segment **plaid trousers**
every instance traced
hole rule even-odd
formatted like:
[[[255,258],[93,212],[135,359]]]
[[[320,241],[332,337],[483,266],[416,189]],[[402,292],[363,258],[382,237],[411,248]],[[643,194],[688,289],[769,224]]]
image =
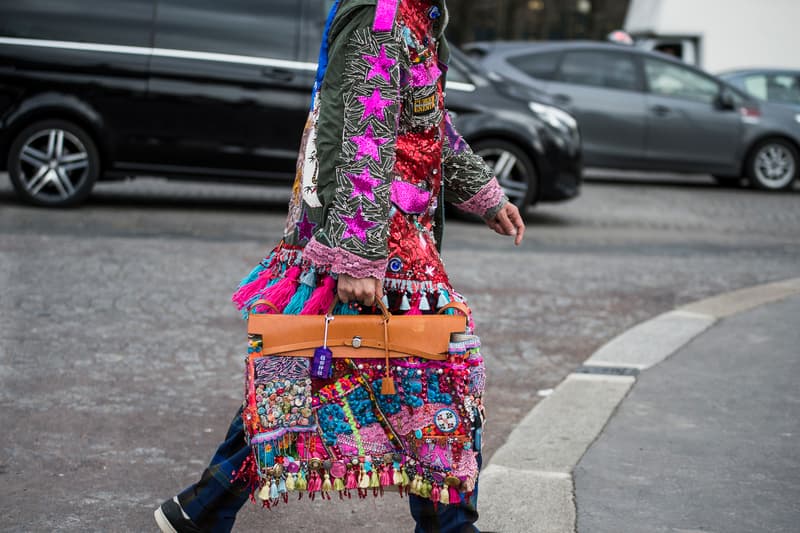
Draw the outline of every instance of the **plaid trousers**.
[[[197,526],[208,533],[227,533],[232,530],[237,513],[248,500],[249,495],[243,482],[232,482],[233,473],[240,467],[251,452],[245,438],[240,407],[233,419],[228,430],[225,441],[221,443],[199,481],[189,486],[178,495],[178,500],[184,511]],[[430,500],[409,494],[410,512],[416,523],[415,533],[478,533],[478,529],[473,525],[478,518],[477,505],[478,489],[477,484],[470,499],[457,505],[434,505]],[[481,466],[482,456],[478,453],[478,465]]]

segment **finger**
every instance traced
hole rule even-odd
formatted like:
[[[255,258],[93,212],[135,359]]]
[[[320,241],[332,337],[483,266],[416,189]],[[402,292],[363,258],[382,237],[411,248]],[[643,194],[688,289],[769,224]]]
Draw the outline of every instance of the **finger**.
[[[486,221],[487,226],[492,230],[498,233],[501,233],[500,229],[496,221],[496,219],[490,219]]]
[[[375,295],[373,291],[366,290],[368,291],[364,291],[364,294],[360,301],[366,306],[369,307],[373,306],[375,303]]]
[[[504,235],[514,235],[514,226],[509,219],[506,208],[499,212],[497,216],[497,220],[502,230]]]
[[[345,303],[349,303],[350,299],[350,292],[344,288],[343,287],[339,287],[337,291],[337,295],[340,301],[341,302]]]
[[[525,230],[525,225],[521,215],[517,208],[510,212],[510,219],[516,230],[516,234],[515,245],[519,246],[522,242]]]

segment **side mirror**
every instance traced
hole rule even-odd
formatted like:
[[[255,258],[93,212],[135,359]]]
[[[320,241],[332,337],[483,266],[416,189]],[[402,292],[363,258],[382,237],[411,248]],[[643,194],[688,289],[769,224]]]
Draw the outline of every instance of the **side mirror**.
[[[736,105],[734,96],[730,90],[725,87],[722,87],[717,97],[716,101],[716,105],[718,109],[723,110],[736,110]]]

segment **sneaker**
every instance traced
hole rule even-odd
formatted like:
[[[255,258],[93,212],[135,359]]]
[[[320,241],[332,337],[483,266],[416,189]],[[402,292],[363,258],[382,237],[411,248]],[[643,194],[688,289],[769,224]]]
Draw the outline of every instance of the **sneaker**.
[[[155,520],[162,533],[202,533],[202,530],[192,521],[179,504],[177,496],[172,499],[165,501],[160,507],[155,510],[154,515]]]

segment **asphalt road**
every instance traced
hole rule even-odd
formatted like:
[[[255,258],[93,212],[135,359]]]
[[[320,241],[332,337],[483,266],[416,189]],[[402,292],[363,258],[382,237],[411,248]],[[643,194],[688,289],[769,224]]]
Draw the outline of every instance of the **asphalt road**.
[[[284,225],[286,189],[170,183],[152,179],[100,186],[88,204],[78,210],[46,210],[27,207],[15,201],[5,175],[0,175],[0,526],[1,531],[153,531],[152,508],[196,478],[213,452],[240,400],[245,337],[243,324],[228,300],[237,283],[274,243]],[[454,285],[470,299],[488,359],[490,419],[485,440],[485,459],[503,442],[503,437],[543,394],[603,343],[638,322],[691,301],[741,287],[797,276],[800,271],[800,191],[778,194],[716,188],[707,178],[666,176],[644,179],[605,174],[602,180],[588,183],[578,201],[538,207],[530,212],[527,239],[519,248],[480,225],[450,220],[447,225],[444,257]],[[397,496],[350,505],[300,504],[263,512],[250,506],[241,514],[239,531],[259,530],[302,531],[367,531],[377,527],[411,531],[411,519]]]

